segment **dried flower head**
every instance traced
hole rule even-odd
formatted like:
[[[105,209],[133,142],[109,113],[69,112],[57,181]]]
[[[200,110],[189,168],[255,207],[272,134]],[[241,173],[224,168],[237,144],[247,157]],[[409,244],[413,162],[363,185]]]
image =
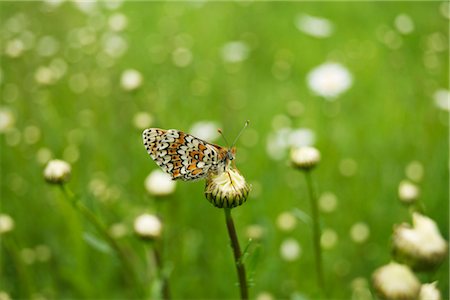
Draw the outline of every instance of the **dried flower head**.
[[[219,208],[232,208],[243,204],[246,200],[250,190],[250,186],[242,175],[235,169],[229,168],[228,170],[217,175],[213,174],[207,178],[204,192],[207,199],[215,206]]]
[[[69,180],[71,173],[71,168],[70,164],[62,160],[55,159],[48,162],[43,174],[46,181],[50,183],[61,184],[66,182]]]
[[[443,239],[435,222],[431,219],[418,213],[413,213],[413,228],[408,224],[402,224],[395,227],[393,235],[393,251],[394,255],[398,261],[408,264],[415,270],[428,270],[437,267],[446,257],[448,249],[447,242]]]
[[[158,217],[154,215],[148,214],[142,214],[135,219],[134,224],[134,230],[137,235],[142,238],[146,240],[153,240],[159,238],[161,234],[162,230],[162,224]]]
[[[293,166],[300,169],[307,170],[311,169],[317,165],[319,163],[320,159],[320,154],[319,150],[313,147],[303,147],[293,148],[291,151],[291,155],[290,155]]]
[[[421,285],[419,281],[408,266],[392,262],[379,268],[373,273],[372,278],[374,287],[377,293],[381,298],[391,300],[410,300],[417,299],[420,291]]]

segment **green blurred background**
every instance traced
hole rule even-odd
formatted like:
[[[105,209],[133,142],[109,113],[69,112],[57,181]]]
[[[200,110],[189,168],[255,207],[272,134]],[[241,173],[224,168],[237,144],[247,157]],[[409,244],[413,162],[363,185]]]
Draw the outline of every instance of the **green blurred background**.
[[[426,214],[436,221],[444,238],[448,241],[448,112],[442,103],[442,93],[448,97],[448,5],[442,2],[324,3],[302,2],[166,2],[1,2],[0,6],[1,54],[1,212],[12,217],[15,229],[2,235],[0,289],[14,298],[128,298],[139,287],[145,290],[146,298],[152,298],[152,264],[148,257],[149,246],[134,236],[132,226],[135,217],[145,212],[158,213],[164,222],[163,253],[174,298],[237,298],[236,277],[222,211],[209,204],[203,196],[204,182],[177,182],[175,194],[161,199],[148,194],[143,183],[148,174],[157,167],[144,150],[141,137],[142,125],[188,131],[198,121],[211,121],[220,126],[231,141],[248,118],[251,124],[237,145],[237,167],[254,187],[246,204],[233,210],[241,245],[245,246],[249,235],[256,238],[250,248],[248,266],[252,281],[251,297],[310,299],[316,295],[308,196],[302,172],[291,169],[286,148],[272,143],[282,127],[300,131],[321,151],[322,161],[313,174],[319,194],[338,204],[322,211],[320,221],[329,238],[323,238],[325,275],[332,299],[365,298],[357,293],[356,285],[371,291],[370,276],[376,268],[391,261],[390,242],[393,225],[412,221],[408,209],[398,201],[398,184],[408,177],[408,165],[423,168],[423,178],[416,179]],[[72,177],[68,185],[108,228],[121,228],[116,240],[125,247],[138,277],[131,286],[122,283],[120,262],[87,220],[74,211],[58,187],[46,184],[41,173],[50,157],[64,159],[72,165]],[[307,73],[324,62],[337,62],[349,70],[354,80],[349,90],[330,100],[314,94],[308,86]],[[320,38],[298,29],[298,19],[306,15],[326,18],[334,28],[330,36]],[[448,293],[448,258],[435,274],[418,274],[423,283],[436,280],[445,298]],[[287,240],[299,246],[300,254],[289,261],[279,250]],[[294,228],[284,229],[278,225],[282,212],[290,212],[297,217]],[[131,87],[123,82],[126,70],[137,70]],[[359,241],[351,233],[357,223],[367,236]]]

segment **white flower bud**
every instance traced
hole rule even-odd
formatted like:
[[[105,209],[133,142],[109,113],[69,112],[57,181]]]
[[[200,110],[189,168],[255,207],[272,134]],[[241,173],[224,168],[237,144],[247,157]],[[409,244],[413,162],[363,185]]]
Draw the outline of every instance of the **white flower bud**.
[[[171,176],[167,174],[160,170],[154,170],[149,174],[145,180],[145,187],[148,193],[154,196],[160,197],[169,195],[174,193],[176,186],[176,182],[172,180]]]
[[[426,270],[435,268],[446,258],[448,247],[447,242],[443,239],[435,222],[431,219],[418,213],[413,213],[413,228],[408,224],[402,224],[395,227],[393,235],[393,251],[395,256],[398,261],[408,264],[415,270]]]
[[[157,216],[148,214],[144,214],[137,217],[134,222],[134,230],[137,235],[142,238],[148,240],[152,240],[160,237],[162,230],[162,223]]]
[[[45,178],[47,182],[51,183],[60,184],[67,182],[69,180],[71,173],[71,165],[66,162],[62,160],[55,159],[48,162],[47,166],[44,170],[44,178]]]
[[[295,167],[301,169],[307,170],[311,169],[317,165],[319,163],[320,159],[320,152],[316,148],[307,146],[309,147],[303,147],[293,148],[291,151],[291,161],[294,166]]]
[[[3,234],[12,231],[14,228],[14,221],[11,216],[10,216],[6,214],[0,214],[0,234]]]
[[[392,262],[379,268],[373,273],[372,277],[374,288],[381,298],[389,300],[412,300],[417,299],[420,291],[421,285],[419,281],[414,274],[409,268],[408,266],[399,264],[394,262]]]
[[[400,182],[398,190],[398,194],[400,201],[406,204],[409,204],[414,203],[417,199],[419,195],[419,190],[418,186],[406,180],[404,180]]]
[[[437,281],[434,281],[436,282],[426,284],[422,284],[418,300],[441,300],[442,298],[441,294],[437,287]]]

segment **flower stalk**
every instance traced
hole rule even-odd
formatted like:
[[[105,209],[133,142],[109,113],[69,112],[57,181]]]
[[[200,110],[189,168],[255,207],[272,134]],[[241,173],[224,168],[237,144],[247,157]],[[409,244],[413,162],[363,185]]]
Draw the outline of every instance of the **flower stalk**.
[[[245,266],[242,260],[242,255],[237,235],[233,220],[231,214],[231,208],[224,208],[225,218],[227,228],[229,236],[231,241],[231,245],[233,250],[234,259],[239,282],[240,294],[241,299],[248,299],[248,290],[246,276]]]
[[[314,188],[311,173],[309,169],[304,171],[308,191],[309,195],[312,215],[313,237],[314,252],[316,272],[318,286],[321,293],[325,293],[325,287],[323,275],[322,258],[322,254],[320,242],[321,233],[319,219],[319,213],[318,209],[317,198]]]
[[[85,206],[78,200],[70,189],[63,182],[58,186],[60,186],[65,196],[69,201],[74,209],[81,213],[96,229],[104,238],[111,248],[116,252],[121,263],[124,269],[123,276],[125,281],[126,281],[131,285],[138,281],[134,280],[135,274],[131,265],[127,258],[126,254],[116,241],[109,233],[103,225],[89,209]]]
[[[155,244],[152,248],[151,250],[151,254],[153,257],[159,274],[158,275],[161,281],[161,290],[162,298],[166,300],[171,299],[170,295],[169,282],[165,274],[164,273],[164,268],[163,261],[161,257],[160,253]]]

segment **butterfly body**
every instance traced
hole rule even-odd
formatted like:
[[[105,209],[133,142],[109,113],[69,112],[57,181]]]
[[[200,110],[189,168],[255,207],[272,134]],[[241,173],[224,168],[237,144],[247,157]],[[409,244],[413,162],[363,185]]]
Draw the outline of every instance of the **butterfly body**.
[[[143,141],[147,151],[151,157],[163,171],[171,175],[173,180],[180,179],[186,181],[197,180],[206,177],[211,174],[219,174],[227,170],[231,162],[234,158],[235,152],[234,148],[229,149],[213,144],[207,142],[178,130],[173,129],[165,130],[157,128],[150,128],[143,131]]]

